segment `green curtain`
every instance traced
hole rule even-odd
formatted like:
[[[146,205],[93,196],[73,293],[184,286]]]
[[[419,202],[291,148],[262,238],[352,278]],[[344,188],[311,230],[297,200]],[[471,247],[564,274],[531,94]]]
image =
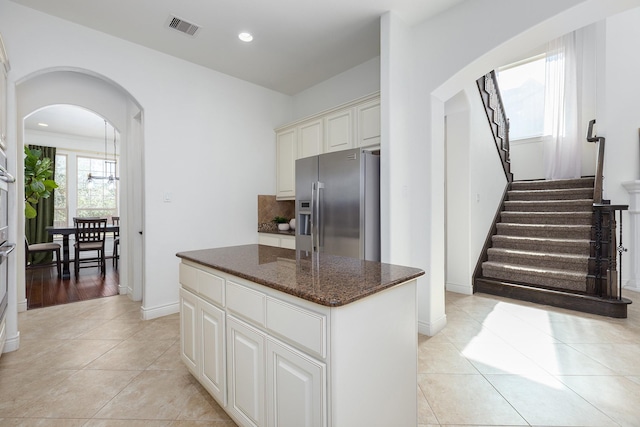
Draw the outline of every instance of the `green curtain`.
[[[54,220],[54,189],[51,196],[45,199],[40,199],[36,205],[37,215],[34,219],[25,219],[25,236],[30,244],[49,242],[53,242],[53,236],[47,232],[46,227],[53,226]],[[52,159],[53,167],[53,171],[52,180],[55,175],[55,160],[56,148],[43,146],[29,145],[29,149],[39,149],[42,153],[42,158],[48,158]],[[53,255],[50,251],[49,253],[41,253],[33,254],[31,262],[37,264],[51,263],[53,260]]]

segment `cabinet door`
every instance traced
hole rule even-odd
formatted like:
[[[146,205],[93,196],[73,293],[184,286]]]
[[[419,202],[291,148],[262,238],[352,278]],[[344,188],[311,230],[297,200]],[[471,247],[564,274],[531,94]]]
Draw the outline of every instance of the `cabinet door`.
[[[228,410],[240,421],[243,426],[265,426],[265,334],[232,316],[227,316],[227,349],[229,393],[228,400]]]
[[[326,152],[338,151],[348,149],[353,147],[353,109],[347,109],[331,114],[326,117],[325,153]]]
[[[358,129],[358,135],[357,139],[359,147],[368,146],[380,145],[380,102],[379,99],[366,103],[357,107]]]
[[[323,142],[323,123],[322,119],[319,119],[300,125],[298,129],[298,149],[297,158],[301,158],[308,157],[320,154],[322,152]]]
[[[198,350],[197,317],[197,302],[198,298],[193,294],[181,288],[180,291],[180,314],[181,358],[192,373],[198,377]]]
[[[267,343],[267,399],[268,427],[326,427],[326,368],[324,364],[274,340],[268,338]]]
[[[277,180],[276,199],[295,199],[295,161],[297,157],[297,132],[295,128],[278,133],[276,137],[277,165]]]
[[[201,343],[200,350],[200,358],[201,362],[200,373],[200,381],[205,388],[224,406],[226,406],[226,382],[225,343],[224,339],[225,323],[225,315],[222,310],[199,298],[198,303],[198,328],[200,333],[199,338]]]

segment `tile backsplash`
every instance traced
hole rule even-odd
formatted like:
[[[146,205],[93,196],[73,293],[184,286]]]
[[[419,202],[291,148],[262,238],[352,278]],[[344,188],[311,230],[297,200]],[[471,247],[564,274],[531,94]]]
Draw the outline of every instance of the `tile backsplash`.
[[[275,195],[258,195],[258,231],[274,231],[277,229],[277,225],[272,221],[274,217],[281,216],[291,220],[295,215],[295,200],[283,201],[277,201]]]

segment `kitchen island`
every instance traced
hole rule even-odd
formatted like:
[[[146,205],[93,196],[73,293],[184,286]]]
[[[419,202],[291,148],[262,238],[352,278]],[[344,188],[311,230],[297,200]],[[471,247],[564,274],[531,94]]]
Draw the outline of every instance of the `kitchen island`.
[[[180,258],[181,357],[191,372],[238,424],[244,426],[326,426],[333,427],[374,426],[415,426],[417,422],[416,392],[417,370],[417,327],[416,278],[425,273],[418,269],[324,254],[309,254],[293,250],[259,245],[247,245],[177,253]]]

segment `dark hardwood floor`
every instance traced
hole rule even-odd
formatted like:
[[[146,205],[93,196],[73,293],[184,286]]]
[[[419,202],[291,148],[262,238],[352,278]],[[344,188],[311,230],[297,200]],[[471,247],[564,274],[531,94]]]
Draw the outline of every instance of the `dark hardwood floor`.
[[[118,295],[119,277],[119,272],[113,268],[111,259],[107,259],[105,277],[101,276],[98,268],[81,268],[77,281],[73,272],[73,264],[71,264],[71,278],[66,280],[58,279],[55,266],[30,269],[26,269],[26,286],[27,310],[110,296]]]

